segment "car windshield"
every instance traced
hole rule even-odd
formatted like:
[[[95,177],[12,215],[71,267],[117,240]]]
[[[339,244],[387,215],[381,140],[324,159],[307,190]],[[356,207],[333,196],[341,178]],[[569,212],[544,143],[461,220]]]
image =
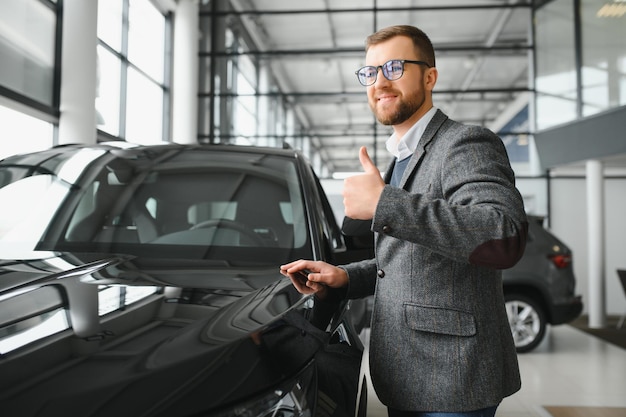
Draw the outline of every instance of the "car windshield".
[[[36,250],[124,253],[163,258],[207,259],[228,264],[274,264],[301,256],[311,256],[305,208],[295,160],[278,155],[236,151],[212,151],[206,148],[187,149],[164,147],[162,151],[111,150],[79,156],[80,152],[54,165],[51,158],[36,165],[4,162],[0,167],[0,198],[3,203],[0,225],[0,251],[19,246]]]

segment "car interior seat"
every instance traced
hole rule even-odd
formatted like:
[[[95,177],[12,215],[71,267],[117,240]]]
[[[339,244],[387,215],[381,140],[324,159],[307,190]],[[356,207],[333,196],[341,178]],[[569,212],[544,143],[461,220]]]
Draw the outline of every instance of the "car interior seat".
[[[293,243],[293,225],[288,224],[283,217],[281,209],[281,203],[290,202],[288,189],[279,184],[267,181],[249,178],[246,185],[247,191],[242,193],[238,200],[236,220],[244,224],[255,231],[269,246],[292,247]]]

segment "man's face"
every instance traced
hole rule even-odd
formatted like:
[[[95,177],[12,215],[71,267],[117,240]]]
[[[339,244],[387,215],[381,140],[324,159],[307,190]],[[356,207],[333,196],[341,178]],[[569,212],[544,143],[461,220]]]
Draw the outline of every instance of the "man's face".
[[[368,102],[377,120],[383,124],[398,127],[403,125],[410,127],[425,113],[432,107],[431,91],[436,80],[436,69],[417,64],[405,63],[403,76],[399,80],[390,81],[385,78],[381,70],[379,70],[376,82],[367,88]],[[412,41],[408,37],[402,36],[397,36],[382,43],[370,46],[366,55],[366,65],[379,66],[392,59],[405,60],[421,60],[416,54]]]

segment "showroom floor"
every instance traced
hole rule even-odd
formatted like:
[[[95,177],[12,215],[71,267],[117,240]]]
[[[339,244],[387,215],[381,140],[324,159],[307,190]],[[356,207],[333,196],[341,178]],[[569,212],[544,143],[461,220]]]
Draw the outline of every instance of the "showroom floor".
[[[522,379],[522,389],[511,397],[504,399],[495,417],[626,417],[626,350],[611,344],[567,325],[561,325],[549,328],[546,338],[538,348],[531,352],[519,355],[519,360]],[[370,391],[368,405],[368,417],[387,417],[386,408],[379,402],[374,393]],[[369,333],[363,331],[364,340],[368,341]]]

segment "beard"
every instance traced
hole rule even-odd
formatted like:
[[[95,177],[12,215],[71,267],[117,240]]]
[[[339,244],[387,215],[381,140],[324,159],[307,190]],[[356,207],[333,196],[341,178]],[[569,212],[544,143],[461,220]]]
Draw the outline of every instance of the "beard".
[[[423,92],[419,92],[411,96],[410,96],[405,99],[401,99],[395,107],[395,109],[391,109],[379,108],[376,101],[370,103],[370,107],[376,118],[382,125],[399,125],[407,120],[418,111],[425,101]]]

